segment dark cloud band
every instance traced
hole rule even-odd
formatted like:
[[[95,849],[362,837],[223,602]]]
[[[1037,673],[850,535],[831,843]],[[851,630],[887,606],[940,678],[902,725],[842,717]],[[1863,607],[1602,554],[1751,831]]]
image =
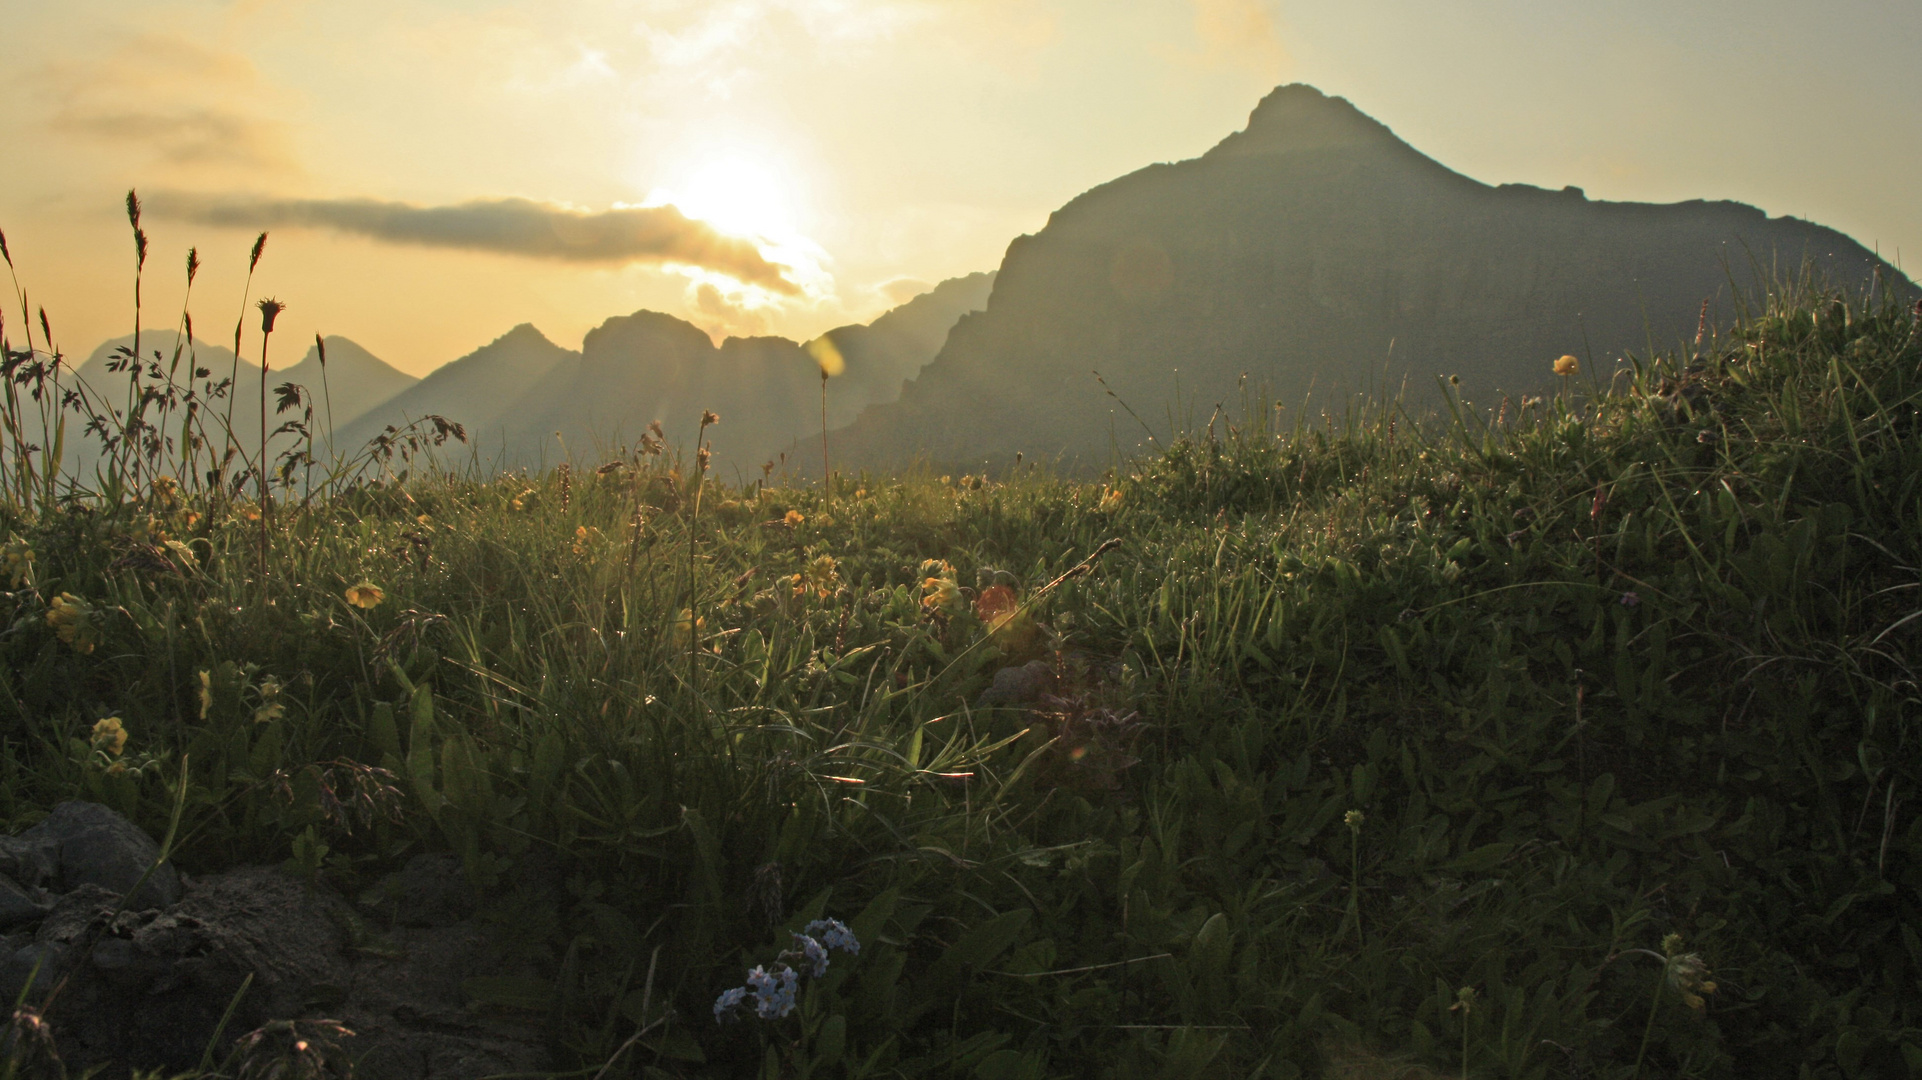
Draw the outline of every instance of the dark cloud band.
[[[227,197],[171,194],[148,200],[151,211],[212,225],[264,229],[294,227],[322,228],[371,237],[382,241],[594,263],[677,262],[713,270],[773,291],[790,294],[799,291],[784,275],[784,266],[768,261],[751,241],[723,234],[669,206],[585,212],[520,198],[480,200],[446,206],[429,207],[369,199],[277,199],[241,196]]]

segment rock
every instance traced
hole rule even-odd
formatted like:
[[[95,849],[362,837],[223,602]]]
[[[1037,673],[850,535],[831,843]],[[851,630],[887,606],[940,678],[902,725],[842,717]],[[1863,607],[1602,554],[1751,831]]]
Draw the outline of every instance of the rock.
[[[52,903],[43,889],[26,889],[7,876],[0,875],[0,933],[25,923],[36,922],[51,909]]]
[[[1031,704],[1055,688],[1055,677],[1051,665],[1047,661],[1036,660],[1019,667],[1004,668],[996,672],[991,686],[978,697],[974,707],[1013,706]]]
[[[63,894],[83,885],[97,885],[124,897],[138,885],[140,890],[126,903],[130,911],[163,908],[180,900],[181,880],[172,865],[161,864],[142,885],[141,880],[159,857],[159,849],[154,840],[114,810],[96,803],[72,801],[58,804],[46,819],[15,837],[0,838],[0,872],[28,889],[46,888]]]
[[[467,879],[460,858],[450,854],[421,854],[413,857],[400,871],[387,875],[361,897],[361,904],[385,915],[396,925],[410,927],[434,927],[449,926],[472,916],[478,908],[479,897]]]

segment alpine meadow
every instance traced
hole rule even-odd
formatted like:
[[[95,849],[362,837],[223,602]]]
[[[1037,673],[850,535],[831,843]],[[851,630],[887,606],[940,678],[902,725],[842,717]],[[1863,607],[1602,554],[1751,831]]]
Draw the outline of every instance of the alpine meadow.
[[[131,281],[91,295],[121,337],[69,354],[15,222],[0,340],[0,1080],[562,1080],[1077,1080],[1888,1079],[1922,1072],[1922,293],[1892,260],[1831,228],[1729,202],[1638,203],[1468,178],[1425,156],[1345,100],[1285,84],[1213,150],[1104,182],[1010,243],[995,273],[925,274],[861,308],[818,283],[839,264],[684,198],[592,210],[513,197],[446,205],[125,191]],[[512,310],[462,333],[487,345],[428,371],[383,337],[306,335],[303,293],[261,284],[302,229],[514,259],[686,274],[687,306],[613,316],[561,345]],[[151,239],[156,219],[207,230],[184,262]]]

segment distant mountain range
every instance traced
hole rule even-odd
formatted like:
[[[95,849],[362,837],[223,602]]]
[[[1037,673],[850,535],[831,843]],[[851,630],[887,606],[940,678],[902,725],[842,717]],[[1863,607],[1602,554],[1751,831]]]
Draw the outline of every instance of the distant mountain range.
[[[326,337],[325,381],[318,349],[310,345],[300,362],[268,372],[269,409],[276,405],[275,389],[288,382],[312,394],[316,453],[324,459],[329,431],[339,452],[353,453],[384,431],[433,414],[464,425],[470,444],[447,451],[453,458],[501,469],[598,458],[617,443],[634,443],[651,422],[660,422],[671,443],[689,451],[704,409],[720,413],[723,423],[708,432],[716,467],[745,478],[798,438],[821,431],[821,367],[807,345],[778,337],[729,338],[716,347],[702,330],[669,315],[642,311],[610,319],[589,333],[578,352],[556,345],[527,323],[421,379],[401,372],[345,337]],[[846,367],[828,383],[828,424],[845,425],[865,406],[889,400],[934,356],[959,317],[986,304],[994,274],[978,273],[946,281],[865,325],[844,326],[825,333]],[[185,388],[196,364],[214,381],[234,377],[234,434],[248,455],[258,446],[259,364],[198,338],[175,364],[175,331],[143,331],[138,348],[150,370],[155,363]],[[108,370],[117,351],[133,346],[132,334],[102,343],[74,372],[97,402],[124,410],[130,394],[128,373]],[[70,420],[67,466],[89,472],[97,460],[97,446]],[[290,435],[272,438],[275,454],[293,445]],[[269,430],[288,417],[271,415]]]
[[[721,424],[708,432],[716,467],[730,477],[754,475],[796,440],[821,431],[819,364],[804,344],[777,337],[727,338],[717,347],[701,329],[670,315],[644,311],[609,319],[586,335],[581,351],[563,349],[526,323],[466,357],[449,363],[339,429],[337,442],[358,447],[390,425],[398,427],[432,413],[466,425],[474,458],[487,467],[507,468],[605,456],[615,444],[633,444],[652,422],[660,423],[671,443],[690,451],[704,410],[720,414]],[[845,361],[845,371],[828,381],[828,424],[844,425],[868,405],[889,400],[935,355],[956,320],[985,304],[994,275],[979,273],[948,281],[863,326],[845,326],[825,333]]]
[[[1855,241],[1833,230],[1727,201],[1658,205],[1591,201],[1581,191],[1477,183],[1427,158],[1344,100],[1294,84],[1274,90],[1252,113],[1248,125],[1196,160],[1155,165],[1095,188],[1055,212],[1041,231],[1011,243],[985,311],[962,319],[937,356],[895,401],[875,404],[831,439],[843,462],[891,468],[918,459],[957,470],[1009,460],[1017,451],[1087,469],[1144,445],[1148,434],[1095,379],[1096,370],[1162,441],[1185,422],[1203,424],[1218,403],[1239,420],[1238,385],[1265,390],[1291,409],[1340,411],[1358,390],[1408,387],[1417,404],[1432,403],[1436,376],[1456,375],[1478,401],[1552,386],[1551,360],[1568,353],[1605,372],[1626,352],[1673,345],[1693,335],[1702,301],[1726,321],[1735,292],[1768,288],[1773,272],[1798,272],[1806,261],[1836,285],[1864,286],[1878,271],[1885,286],[1912,297],[1914,285]]]
[[[289,382],[312,390],[317,439],[327,431],[330,402],[333,427],[338,430],[418,382],[418,378],[394,368],[346,337],[325,337],[327,356],[325,381],[318,347],[309,344],[302,360],[283,368],[275,364],[266,377],[270,411],[278,404],[274,389]],[[148,330],[140,334],[139,349],[148,373],[157,363],[164,378],[171,377],[177,386],[202,392],[204,382],[232,379],[234,434],[247,454],[258,445],[258,414],[261,379],[259,364],[244,356],[236,366],[231,349],[196,338],[174,359],[180,336],[175,330]],[[73,372],[98,403],[124,410],[129,406],[129,372],[108,370],[118,351],[134,346],[133,334],[103,342]],[[68,465],[90,470],[98,444],[79,437],[78,424],[70,419]],[[222,438],[225,429],[214,423],[206,424],[208,434]],[[223,399],[212,406],[222,416],[227,415],[227,402]],[[276,415],[269,418],[270,430],[289,417]],[[209,372],[207,379],[192,378],[196,366]],[[274,443],[277,448],[292,441],[284,435]]]

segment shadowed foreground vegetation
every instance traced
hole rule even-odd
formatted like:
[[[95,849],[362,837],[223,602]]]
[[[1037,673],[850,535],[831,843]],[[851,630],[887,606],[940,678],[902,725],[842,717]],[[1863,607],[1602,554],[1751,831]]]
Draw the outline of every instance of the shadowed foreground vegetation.
[[[1260,402],[1094,484],[1018,469],[997,477],[838,478],[830,489],[724,485],[654,443],[603,466],[485,480],[429,473],[285,493],[269,513],[233,491],[132,471],[109,498],[53,490],[10,458],[0,809],[15,832],[75,796],[109,803],[160,837],[179,813],[172,859],[190,873],[274,862],[351,897],[423,850],[458,853],[505,950],[531,974],[468,986],[475,1010],[539,1018],[574,1075],[825,1077],[1894,1077],[1922,1070],[1917,634],[1922,631],[1922,345],[1910,310],[1805,290],[1674,357],[1643,359],[1608,388],[1576,375],[1559,398],[1468,408],[1427,424],[1386,409],[1280,433]],[[862,948],[800,987],[791,1015],[716,1022],[712,1003],[819,917],[846,921]],[[1032,663],[1024,706],[1012,681],[974,707],[998,670]]]

